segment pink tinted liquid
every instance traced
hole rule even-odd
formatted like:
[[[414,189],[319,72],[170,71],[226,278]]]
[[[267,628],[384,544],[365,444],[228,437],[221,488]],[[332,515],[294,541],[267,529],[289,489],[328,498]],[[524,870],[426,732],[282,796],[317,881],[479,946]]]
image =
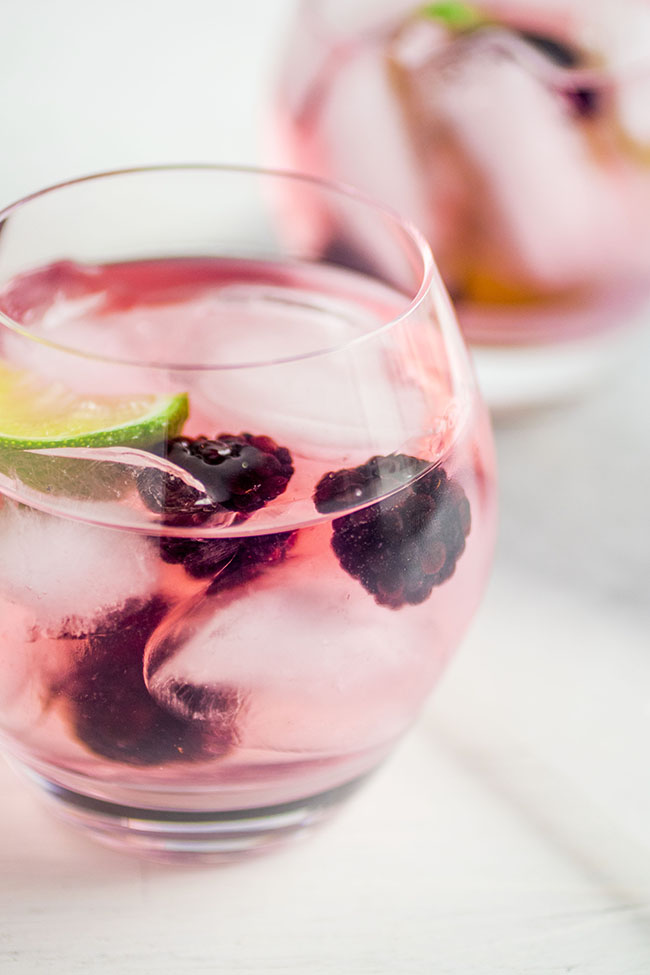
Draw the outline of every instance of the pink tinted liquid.
[[[60,343],[138,361],[124,370],[96,360],[62,366],[68,357],[11,335],[4,336],[4,359],[53,380],[55,371],[76,392],[188,391],[191,407],[186,435],[250,432],[270,436],[291,451],[296,472],[284,493],[243,522],[211,526],[205,534],[258,554],[265,539],[279,539],[241,569],[195,578],[181,561],[165,557],[165,529],[128,486],[117,501],[46,496],[21,505],[21,486],[4,479],[0,511],[0,727],[10,750],[54,782],[114,801],[161,808],[224,809],[257,807],[301,798],[345,783],[373,768],[413,719],[457,645],[484,587],[492,548],[494,519],[493,461],[486,417],[452,381],[442,345],[431,324],[432,341],[409,363],[413,348],[403,341],[377,349],[372,338],[355,359],[349,387],[334,354],[304,360],[307,384],[290,389],[291,367],[279,382],[259,369],[215,373],[180,369],[184,357],[201,347],[206,362],[235,361],[254,347],[261,357],[286,354],[303,320],[302,351],[338,347],[403,304],[403,297],[350,272],[203,260],[150,262],[89,269],[66,263],[16,280],[0,301],[29,328]],[[381,451],[406,453],[445,473],[454,499],[467,498],[472,523],[448,576],[419,601],[402,600],[394,609],[344,568],[331,543],[343,511],[319,514],[311,500],[315,485],[327,472],[362,464]],[[372,419],[388,403],[402,410],[402,425],[388,414]],[[407,482],[392,497],[399,506],[413,491]],[[364,384],[366,419],[361,423],[358,383]],[[396,558],[408,558],[392,534]],[[434,569],[440,546],[424,563]],[[142,360],[165,364],[153,371]]]

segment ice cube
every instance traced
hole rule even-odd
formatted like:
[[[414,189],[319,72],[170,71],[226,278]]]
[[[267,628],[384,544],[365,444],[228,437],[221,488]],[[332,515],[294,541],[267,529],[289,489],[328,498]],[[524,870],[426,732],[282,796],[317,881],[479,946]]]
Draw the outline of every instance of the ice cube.
[[[389,204],[402,214],[420,223],[419,217],[426,212],[428,190],[406,120],[396,99],[395,82],[384,54],[383,41],[366,44],[361,43],[333,68],[321,100],[316,99],[311,111],[305,110],[304,118],[300,120],[307,142],[314,145],[312,161],[322,173],[359,187],[374,198]],[[356,234],[359,242],[372,250],[377,246],[375,221],[370,227],[347,227],[351,237]]]
[[[165,707],[181,717],[220,721],[222,701],[231,701],[236,693],[241,704],[236,728],[241,746],[287,752],[328,753],[367,748],[386,742],[405,728],[442,666],[444,653],[436,646],[436,633],[429,609],[415,606],[399,612],[379,609],[370,595],[340,569],[332,554],[326,562],[305,562],[296,570],[304,541],[299,541],[294,554],[249,585],[195,600],[177,609],[150,642],[145,659],[145,678],[151,694]]]
[[[0,704],[5,714],[25,690],[29,683],[32,648],[35,638],[33,628],[30,624],[29,616],[23,608],[3,601],[0,605]]]
[[[133,348],[127,335],[110,331],[114,322],[102,322],[90,313],[86,315],[79,309],[80,320],[69,323],[57,333],[50,334],[35,326],[29,330],[35,341],[31,341],[23,335],[7,331],[2,338],[1,352],[3,359],[15,366],[39,374],[45,381],[61,383],[72,392],[89,395],[141,395],[165,392],[159,373],[144,366],[135,365],[130,368],[116,368],[115,361],[138,360],[138,350]],[[60,349],[39,340],[43,339],[62,345]],[[141,355],[139,361],[146,362],[151,356]]]
[[[342,453],[352,462],[363,462],[374,453],[390,453],[426,427],[431,410],[425,402],[425,393],[412,381],[402,381],[395,338],[383,336],[356,345],[353,341],[379,324],[368,312],[348,301],[338,301],[330,295],[275,289],[270,293],[249,290],[249,315],[257,317],[252,328],[232,328],[214,338],[225,361],[234,361],[235,355],[275,358],[270,350],[284,343],[288,349],[295,348],[291,337],[295,331],[308,334],[311,349],[340,349],[263,368],[224,370],[216,374],[198,373],[189,391],[194,413],[215,417],[239,430],[265,433],[297,453],[306,452],[309,456],[328,457]],[[276,333],[269,344],[268,332]],[[276,334],[285,330],[285,339]]]
[[[142,536],[118,530],[95,527],[47,514],[6,501],[0,510],[0,593],[10,601],[29,609],[33,624],[51,633],[64,629],[68,635],[83,634],[100,615],[121,607],[127,600],[148,597],[157,582],[157,561],[155,548]]]
[[[4,729],[19,734],[24,742],[38,729],[37,734],[42,734],[44,714],[50,710],[59,689],[64,684],[72,662],[70,641],[53,637],[34,625],[34,616],[30,609],[0,597],[0,709]]]
[[[176,306],[167,316],[157,308],[108,310],[111,295],[101,269],[67,262],[59,262],[38,270],[19,275],[0,293],[0,307],[24,326],[27,334],[37,341],[26,340],[26,335],[6,330],[2,337],[2,356],[17,366],[34,371],[77,392],[114,395],[134,393],[160,392],[160,378],[144,366],[133,366],[129,369],[116,369],[115,364],[101,361],[107,359],[145,363],[152,359],[151,350],[161,346],[161,335],[179,341],[178,312]],[[119,282],[114,289],[120,295]]]

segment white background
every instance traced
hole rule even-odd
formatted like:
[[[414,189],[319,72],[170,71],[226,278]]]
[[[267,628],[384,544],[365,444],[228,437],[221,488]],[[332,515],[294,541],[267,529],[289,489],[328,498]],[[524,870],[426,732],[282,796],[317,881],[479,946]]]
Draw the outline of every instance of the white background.
[[[501,533],[492,583],[471,633],[422,720],[389,763],[326,831],[278,855],[226,869],[163,868],[108,853],[51,821],[9,769],[0,764],[0,969],[1,973],[254,973],[494,975],[646,975],[650,969],[650,585],[650,337],[647,329],[632,341],[627,364],[583,402],[501,425],[497,432],[501,479]],[[291,0],[128,0],[1,0],[0,16],[0,204],[59,179],[116,166],[169,161],[259,162],[281,38],[293,8]]]
[[[254,162],[260,160],[262,128],[268,114],[273,73],[281,55],[279,44],[295,6],[292,0],[109,0],[0,0],[0,118],[2,122],[0,204],[52,182],[93,171],[158,162]]]

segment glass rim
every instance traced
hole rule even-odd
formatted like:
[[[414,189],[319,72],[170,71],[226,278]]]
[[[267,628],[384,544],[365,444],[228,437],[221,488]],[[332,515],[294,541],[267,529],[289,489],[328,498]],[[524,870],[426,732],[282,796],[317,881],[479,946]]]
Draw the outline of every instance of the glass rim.
[[[289,169],[271,168],[245,164],[215,163],[163,163],[103,170],[57,182],[22,197],[0,209],[0,231],[6,219],[34,201],[63,189],[116,177],[166,173],[202,173],[246,175],[287,182],[295,182],[336,194],[384,216],[403,232],[421,261],[417,291],[411,298],[404,296],[405,308],[400,314],[380,323],[377,327],[327,348],[267,359],[230,363],[173,363],[161,361],[124,358],[91,352],[35,335],[26,327],[0,309],[0,329],[7,329],[32,343],[47,347],[57,352],[120,367],[148,368],[154,370],[193,372],[234,371],[284,365],[338,353],[366,342],[396,328],[419,308],[434,287],[446,293],[429,244],[422,232],[409,220],[400,215],[397,211],[348,184]]]

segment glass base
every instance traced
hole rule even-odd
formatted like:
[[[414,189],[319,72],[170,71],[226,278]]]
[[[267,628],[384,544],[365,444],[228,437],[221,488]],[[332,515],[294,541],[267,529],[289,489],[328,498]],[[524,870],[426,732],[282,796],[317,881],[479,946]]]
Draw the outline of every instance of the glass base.
[[[628,332],[618,332],[550,345],[510,346],[471,346],[479,385],[486,403],[494,414],[504,414],[531,409],[576,398],[598,382],[625,360]]]
[[[339,786],[306,798],[263,808],[207,812],[175,811],[132,807],[94,798],[68,789],[19,764],[18,770],[38,787],[48,806],[58,818],[83,831],[92,839],[121,852],[164,862],[228,862],[275,850],[289,841],[303,837],[328,820],[338,808],[368,777],[367,773]]]

